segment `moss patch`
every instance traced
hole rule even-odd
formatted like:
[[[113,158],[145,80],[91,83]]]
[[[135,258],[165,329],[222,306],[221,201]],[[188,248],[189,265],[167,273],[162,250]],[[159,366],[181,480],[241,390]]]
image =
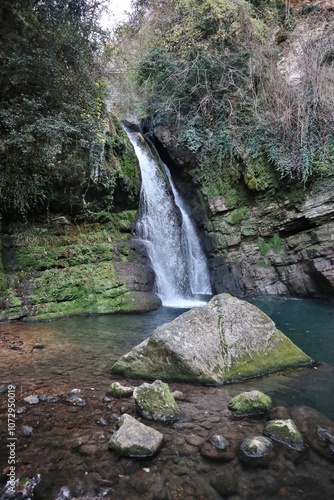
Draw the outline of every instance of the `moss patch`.
[[[240,417],[263,414],[267,412],[271,408],[272,402],[271,398],[265,394],[256,390],[252,390],[254,391],[244,392],[238,395],[231,399],[228,405],[229,409],[232,410],[235,416]]]
[[[247,379],[269,373],[281,370],[289,366],[294,366],[311,364],[314,361],[308,356],[281,332],[277,330],[270,340],[265,351],[261,352],[253,352],[252,354],[243,356],[237,359],[233,359],[230,366],[223,373],[225,382],[230,382]]]
[[[143,416],[152,420],[163,422],[172,422],[180,418],[180,411],[171,393],[168,385],[159,380],[157,380],[151,384],[144,384],[134,390],[134,396],[137,407]]]
[[[267,423],[265,428],[264,433],[272,439],[294,449],[301,450],[304,448],[304,445],[302,436],[293,420],[289,419],[284,419],[282,420],[272,420]]]

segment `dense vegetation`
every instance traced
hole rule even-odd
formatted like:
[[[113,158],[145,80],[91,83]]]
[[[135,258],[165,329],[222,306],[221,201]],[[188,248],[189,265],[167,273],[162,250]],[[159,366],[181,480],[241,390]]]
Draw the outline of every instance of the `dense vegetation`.
[[[98,177],[105,123],[105,88],[100,57],[101,31],[97,23],[101,1],[95,0],[5,0],[0,7],[0,189],[0,213],[23,215],[32,210],[47,209],[51,202],[62,203],[55,193],[62,193],[68,204],[85,195],[91,182]]]
[[[199,166],[194,175],[198,180],[215,172],[216,181],[228,178],[230,184],[242,176],[250,190],[266,190],[272,181],[272,172],[283,178],[306,182],[313,173],[326,176],[333,173],[333,141],[334,119],[333,64],[334,20],[315,5],[305,5],[299,8],[298,15],[288,7],[292,3],[280,0],[134,0],[135,10],[129,22],[119,28],[117,38],[110,47],[114,68],[113,83],[128,93],[119,106],[120,113],[130,112],[124,102],[136,107],[139,117],[151,120],[153,128],[163,125],[173,131],[173,142],[187,147],[199,160]],[[282,60],[285,40],[291,38],[297,24],[304,23],[299,35],[298,73],[295,79],[291,75],[293,62]],[[312,31],[312,25],[319,23],[319,32]]]

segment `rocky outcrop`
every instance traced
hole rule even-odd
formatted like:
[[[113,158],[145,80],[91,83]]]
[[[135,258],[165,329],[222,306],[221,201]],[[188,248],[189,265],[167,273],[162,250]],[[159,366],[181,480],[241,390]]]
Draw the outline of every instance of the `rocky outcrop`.
[[[287,197],[283,200],[262,204],[229,210],[216,200],[211,203],[211,218],[207,227],[212,243],[212,253],[211,264],[213,272],[213,278],[217,292],[226,291],[237,291],[247,294],[254,293],[321,297],[334,296],[334,221],[334,181],[331,185],[327,183],[328,190],[324,191],[321,183],[315,184],[312,192],[304,195],[304,199],[297,201]]]
[[[131,243],[132,229],[137,211],[125,211],[117,214],[104,214],[102,222],[88,223],[75,223],[63,216],[40,225],[11,225],[7,232],[2,234],[3,258],[3,266],[7,283],[3,290],[0,306],[0,320],[25,319],[47,320],[75,314],[101,314],[119,312],[147,311],[158,308],[162,302],[151,293],[153,282],[152,272],[142,259]]]
[[[211,384],[220,384],[248,378],[292,366],[311,362],[310,358],[305,354],[277,329],[273,321],[256,307],[245,301],[240,300],[227,294],[215,296],[204,308],[194,308],[178,317],[170,323],[158,327],[149,338],[137,346],[124,356],[120,358],[112,368],[112,372],[128,376],[137,376],[147,378],[157,378]]]

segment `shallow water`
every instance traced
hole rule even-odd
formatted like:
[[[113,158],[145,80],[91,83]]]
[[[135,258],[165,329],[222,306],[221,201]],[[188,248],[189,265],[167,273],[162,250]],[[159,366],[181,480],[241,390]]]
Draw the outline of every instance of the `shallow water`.
[[[310,450],[307,460],[297,462],[279,451],[268,469],[262,471],[240,463],[237,458],[227,463],[213,462],[201,457],[198,444],[213,434],[224,434],[237,444],[245,436],[262,432],[264,422],[244,420],[236,424],[230,416],[227,407],[229,399],[243,390],[260,389],[271,395],[276,404],[295,406],[308,405],[334,421],[334,352],[333,346],[334,326],[333,303],[313,300],[289,300],[278,298],[251,299],[275,320],[278,327],[320,364],[312,367],[295,369],[245,382],[216,388],[170,383],[172,390],[181,390],[185,396],[178,402],[181,410],[181,420],[170,426],[148,423],[164,434],[166,444],[156,457],[147,461],[119,458],[108,450],[107,443],[115,427],[118,415],[125,412],[135,415],[133,399],[103,402],[103,397],[111,381],[110,368],[118,358],[147,337],[157,326],[174,318],[184,310],[168,308],[140,315],[123,315],[88,317],[77,317],[46,323],[20,323],[0,325],[0,334],[10,342],[0,345],[0,384],[15,382],[16,386],[17,407],[25,405],[27,411],[17,417],[17,446],[18,476],[41,473],[42,483],[36,490],[37,499],[54,500],[63,486],[70,490],[70,498],[157,499],[214,499],[230,497],[235,499],[302,498],[334,498],[334,486],[331,482],[332,464]],[[6,436],[7,429],[6,394],[0,397],[1,409],[0,468],[4,469],[7,463]],[[63,395],[60,403],[29,406],[22,399],[32,394]],[[72,388],[80,388],[87,405],[81,408],[65,404],[64,399]],[[22,424],[33,427],[32,437],[22,437],[20,431]],[[124,383],[138,385],[142,382],[120,379]],[[102,427],[97,423],[102,416],[108,424]],[[7,477],[4,473],[1,479],[3,485]]]

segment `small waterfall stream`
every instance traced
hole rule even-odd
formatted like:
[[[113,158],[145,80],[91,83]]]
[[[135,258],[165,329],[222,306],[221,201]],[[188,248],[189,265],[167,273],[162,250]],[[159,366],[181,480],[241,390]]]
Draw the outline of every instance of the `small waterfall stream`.
[[[133,145],[140,164],[142,179],[140,207],[140,214],[136,229],[139,238],[145,246],[147,253],[156,276],[156,291],[164,306],[186,308],[206,304],[200,296],[212,294],[206,258],[193,222],[185,204],[176,189],[167,166],[165,166],[165,176],[159,165],[153,157],[140,143],[135,134],[128,132],[129,137]]]

